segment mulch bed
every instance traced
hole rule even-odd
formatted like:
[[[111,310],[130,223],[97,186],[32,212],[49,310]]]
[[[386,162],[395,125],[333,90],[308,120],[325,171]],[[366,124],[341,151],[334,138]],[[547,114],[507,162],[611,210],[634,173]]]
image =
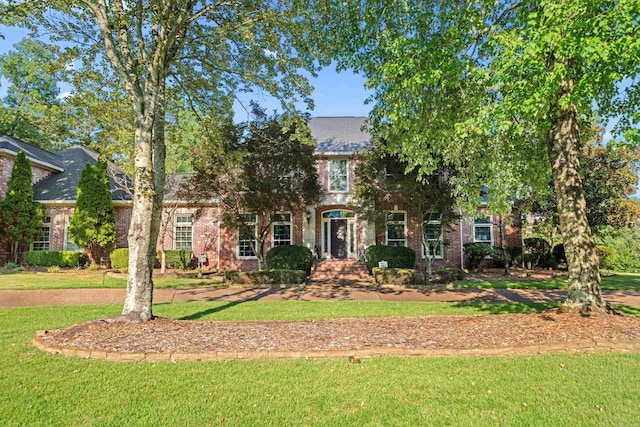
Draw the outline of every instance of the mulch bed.
[[[532,314],[422,316],[416,317],[349,318],[302,321],[192,321],[158,318],[145,323],[115,322],[109,319],[93,321],[46,333],[42,338],[45,344],[78,349],[129,353],[197,353],[215,351],[237,351],[242,352],[263,351],[348,350],[359,350],[372,348],[441,349],[483,349],[553,343],[567,343],[589,340],[617,342],[640,340],[640,319],[628,316],[596,315],[585,317],[576,312],[561,309]]]

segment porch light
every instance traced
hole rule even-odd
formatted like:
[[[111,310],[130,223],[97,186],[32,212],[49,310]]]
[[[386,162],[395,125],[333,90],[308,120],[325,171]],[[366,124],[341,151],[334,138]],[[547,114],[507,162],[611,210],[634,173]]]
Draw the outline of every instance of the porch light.
[[[311,217],[312,215],[309,209],[307,209],[305,213],[305,215],[307,222],[308,226],[310,223]]]

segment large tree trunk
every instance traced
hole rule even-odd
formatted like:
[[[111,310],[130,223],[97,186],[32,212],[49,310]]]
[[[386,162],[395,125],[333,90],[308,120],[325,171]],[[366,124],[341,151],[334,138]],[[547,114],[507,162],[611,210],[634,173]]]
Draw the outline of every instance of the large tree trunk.
[[[592,237],[586,214],[586,202],[581,178],[579,172],[579,157],[580,147],[578,117],[575,110],[556,106],[557,116],[548,132],[546,140],[557,200],[557,206],[567,259],[569,274],[568,296],[565,305],[576,307],[586,306],[601,309],[607,307],[601,296],[599,266],[595,243]],[[567,94],[570,94],[570,87],[568,83]]]
[[[153,164],[153,120],[147,117],[136,117],[136,124],[134,162],[136,171],[134,183],[133,206],[128,238],[129,254],[127,288],[123,311],[123,315],[132,320],[146,321],[153,318],[152,308],[153,288],[152,274],[154,257],[150,256],[155,250],[157,235],[153,236],[153,217],[156,191]]]

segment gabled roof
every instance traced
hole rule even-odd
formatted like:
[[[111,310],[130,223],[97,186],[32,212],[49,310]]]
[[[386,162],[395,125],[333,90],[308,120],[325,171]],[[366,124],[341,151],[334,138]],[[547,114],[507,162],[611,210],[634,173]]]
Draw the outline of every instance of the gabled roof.
[[[97,152],[80,146],[73,146],[56,153],[55,154],[64,168],[63,172],[55,174],[37,183],[34,187],[34,200],[41,202],[64,202],[75,201],[79,180],[86,163],[96,164],[99,156]],[[120,184],[116,183],[112,177],[110,177],[110,185],[113,201],[130,201],[131,197],[127,192],[123,190]],[[109,164],[110,173],[131,181],[124,172],[112,164]]]
[[[315,154],[336,155],[347,155],[364,151],[370,144],[370,134],[366,131],[362,129],[364,123],[365,117],[317,117],[310,119],[308,124],[311,131],[311,136],[317,143]]]
[[[21,151],[23,151],[28,159],[34,164],[41,166],[48,169],[54,170],[59,172],[63,170],[63,167],[56,154],[45,150],[25,142],[9,136],[4,135],[0,135],[0,153],[5,153],[14,157]]]

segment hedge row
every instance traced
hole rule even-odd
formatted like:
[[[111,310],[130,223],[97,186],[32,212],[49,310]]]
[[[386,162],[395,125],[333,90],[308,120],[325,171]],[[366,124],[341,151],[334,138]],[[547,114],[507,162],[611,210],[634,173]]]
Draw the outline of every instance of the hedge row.
[[[184,270],[191,264],[192,258],[192,251],[188,250],[166,250],[166,267]],[[110,256],[112,268],[121,270],[125,273],[128,269],[129,248],[120,248],[113,250]],[[158,252],[156,257],[160,259],[162,253]]]
[[[63,267],[79,267],[83,259],[83,253],[74,251],[55,251],[51,250],[49,251],[29,251],[25,253],[25,261],[28,265],[37,266],[45,266],[50,267],[54,266]]]
[[[272,269],[268,270],[264,270],[247,272],[241,272],[237,270],[228,270],[223,273],[226,281],[232,284],[255,285],[294,285],[306,283],[307,273],[301,270],[293,270]]]
[[[386,268],[373,267],[372,271],[376,284],[388,284],[401,286],[406,285],[425,285],[431,282],[429,276],[426,272],[412,269]],[[456,280],[464,280],[465,274],[463,270],[455,268],[438,269],[439,283],[449,283]]]
[[[373,271],[373,268],[379,267],[379,261],[386,261],[388,268],[413,269],[416,261],[416,252],[410,248],[397,246],[373,245],[367,248],[365,252],[365,261],[369,271]]]

